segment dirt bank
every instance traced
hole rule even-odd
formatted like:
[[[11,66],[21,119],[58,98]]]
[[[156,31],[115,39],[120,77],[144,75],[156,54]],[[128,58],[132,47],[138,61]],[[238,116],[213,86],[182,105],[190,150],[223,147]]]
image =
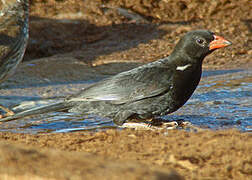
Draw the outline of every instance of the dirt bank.
[[[252,23],[251,4],[250,0],[243,0],[239,1],[233,0],[213,1],[209,0],[205,1],[192,0],[188,1],[164,1],[120,0],[116,1],[112,0],[105,1],[99,0],[65,0],[59,1],[49,0],[47,1],[37,0],[32,2],[31,9],[31,20],[30,41],[25,59],[31,59],[59,54],[69,52],[69,55],[91,65],[96,65],[118,61],[126,61],[149,62],[169,55],[175,44],[182,34],[193,29],[209,29],[223,36],[234,43],[233,45],[225,49],[218,51],[204,61],[204,68],[209,68],[246,67],[252,62]],[[129,13],[124,11],[129,10]]]

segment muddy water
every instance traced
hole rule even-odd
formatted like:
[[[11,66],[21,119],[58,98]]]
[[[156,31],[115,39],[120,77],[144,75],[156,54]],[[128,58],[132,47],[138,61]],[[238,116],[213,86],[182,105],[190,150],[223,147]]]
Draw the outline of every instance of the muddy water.
[[[196,91],[187,103],[175,113],[166,116],[163,118],[169,121],[178,120],[188,121],[197,126],[204,128],[216,129],[229,128],[237,128],[243,131],[252,131],[252,70],[220,70],[216,71],[206,71],[203,73],[203,77]],[[61,112],[50,113],[13,121],[2,123],[0,127],[0,131],[5,131],[31,133],[42,133],[80,131],[101,130],[105,128],[117,128],[110,119],[105,119],[100,117]],[[49,84],[50,90],[45,90],[49,95],[53,95],[57,97],[43,98],[35,93],[37,91],[47,87],[47,85],[37,86],[30,88],[22,88],[19,86],[8,87],[5,89],[1,90],[2,94],[10,88],[12,92],[20,94],[17,96],[1,96],[0,98],[2,102],[8,105],[12,105],[17,111],[50,103],[60,101],[61,97],[58,95],[63,91],[67,94],[66,92],[76,92],[81,88],[93,83],[94,81],[81,81],[81,82],[54,84]]]

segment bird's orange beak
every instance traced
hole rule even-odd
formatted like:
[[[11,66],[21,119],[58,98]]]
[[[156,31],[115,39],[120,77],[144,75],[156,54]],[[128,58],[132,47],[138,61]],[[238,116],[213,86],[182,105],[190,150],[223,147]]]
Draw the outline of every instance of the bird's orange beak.
[[[210,42],[209,49],[210,50],[212,50],[228,46],[232,44],[231,42],[224,39],[223,37],[214,35],[214,40]]]

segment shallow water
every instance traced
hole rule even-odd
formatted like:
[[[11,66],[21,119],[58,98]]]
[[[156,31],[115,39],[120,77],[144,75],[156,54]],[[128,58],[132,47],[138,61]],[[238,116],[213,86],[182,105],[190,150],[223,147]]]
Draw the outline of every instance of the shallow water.
[[[176,112],[164,117],[164,119],[171,121],[174,120],[182,120],[191,122],[194,125],[204,128],[216,129],[237,128],[242,131],[252,131],[252,70],[221,70],[217,71],[208,71],[204,72],[203,77],[200,84],[195,92],[188,102],[180,109]],[[95,116],[85,116],[77,114],[60,112],[55,112],[8,122],[1,124],[0,131],[6,131],[28,133],[43,133],[60,132],[83,131],[97,131],[106,128],[117,128],[110,119],[106,119]],[[56,101],[56,99],[45,100],[41,101],[41,99],[37,97],[29,97],[25,100],[34,106]],[[65,88],[74,86],[79,83],[72,83],[75,85],[67,85]],[[59,87],[61,85],[55,85],[55,92]],[[91,80],[85,84],[90,84]],[[28,108],[23,105],[18,108],[24,107]],[[79,82],[83,85],[85,82]]]

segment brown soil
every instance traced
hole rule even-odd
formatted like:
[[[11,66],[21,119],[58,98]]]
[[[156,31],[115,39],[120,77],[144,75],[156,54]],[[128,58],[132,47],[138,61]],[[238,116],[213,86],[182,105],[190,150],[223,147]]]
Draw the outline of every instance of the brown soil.
[[[252,135],[231,130],[223,131],[208,131],[193,133],[178,130],[168,131],[146,131],[124,130],[120,131],[116,130],[108,130],[104,132],[88,133],[81,132],[77,133],[43,134],[35,135],[3,133],[0,134],[0,154],[1,160],[0,173],[13,177],[24,177],[28,176],[44,178],[59,179],[161,179],[168,179],[169,176],[174,176],[175,171],[186,179],[252,179]],[[17,143],[22,145],[16,146],[11,145]]]
[[[198,28],[211,30],[233,42],[232,46],[218,51],[205,59],[204,68],[214,69],[252,67],[252,8],[250,0],[225,0],[221,1],[201,0],[180,1],[170,0],[150,1],[144,0],[45,0],[31,0],[30,40],[25,58],[26,61],[43,57],[53,56],[66,61],[69,56],[91,66],[95,66],[112,62],[149,62],[169,55],[176,42],[183,33]],[[186,132],[181,130],[161,131],[108,130],[101,132],[86,132],[30,135],[24,134],[0,133],[0,179],[120,179],[252,179],[252,135],[248,133],[241,133],[234,130],[218,131]],[[124,13],[126,8],[131,13]],[[128,17],[136,13],[132,19]]]
[[[91,65],[97,65],[117,61],[126,61],[149,62],[169,55],[176,42],[182,34],[193,29],[208,29],[220,35],[233,42],[233,45],[229,47],[216,52],[205,60],[204,67],[212,68],[245,67],[252,62],[252,9],[250,0],[229,0],[217,1],[205,0],[207,1],[193,0],[188,1],[180,0],[163,1],[141,0],[87,0],[83,1],[79,0],[33,0],[31,4],[30,41],[25,59],[31,59],[65,53],[68,52],[74,57],[82,61]],[[133,19],[128,17],[133,13],[137,13]],[[125,9],[130,10],[130,14],[125,13]]]

